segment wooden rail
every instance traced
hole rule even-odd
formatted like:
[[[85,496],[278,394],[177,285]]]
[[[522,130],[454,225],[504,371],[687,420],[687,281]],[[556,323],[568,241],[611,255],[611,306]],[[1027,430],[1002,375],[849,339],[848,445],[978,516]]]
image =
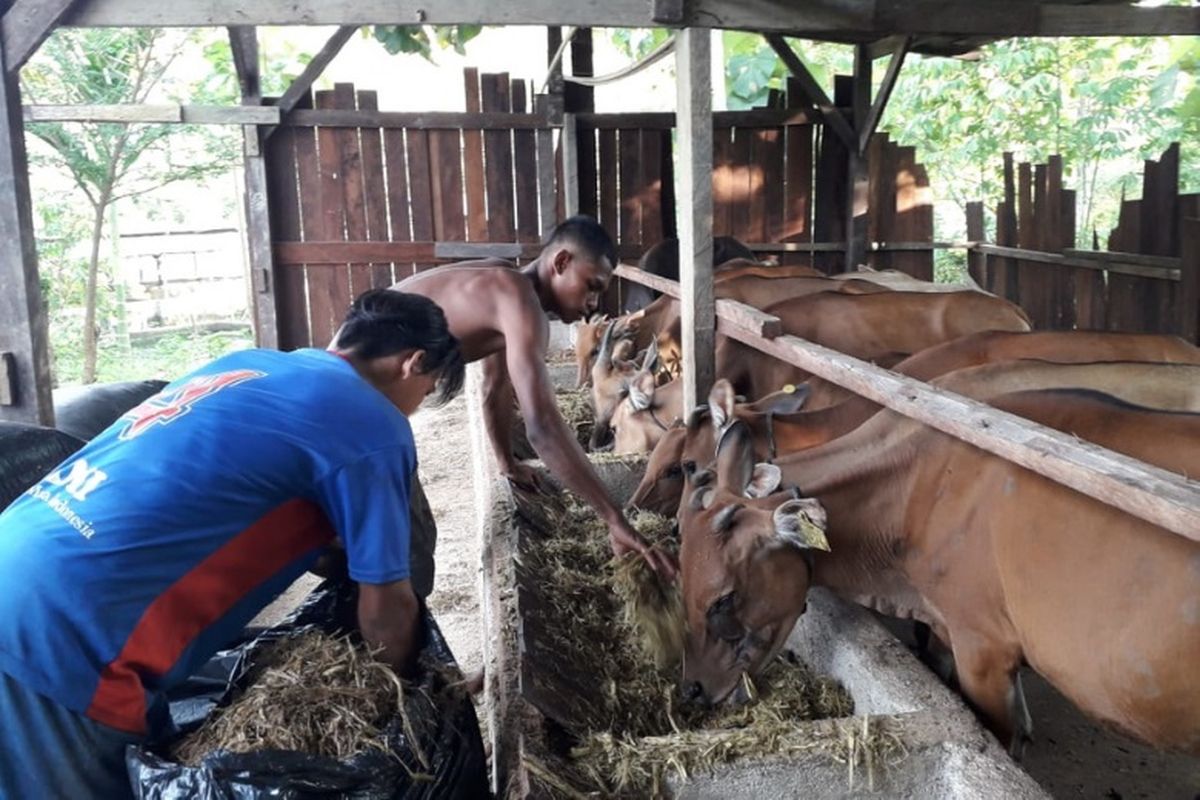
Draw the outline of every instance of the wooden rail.
[[[717,300],[718,331],[863,396],[909,418],[914,419],[1118,509],[1195,541],[1200,541],[1200,483],[976,401],[878,367],[798,337],[773,333],[782,329],[779,319],[733,300]],[[628,267],[620,267],[617,275],[679,298],[678,283]]]

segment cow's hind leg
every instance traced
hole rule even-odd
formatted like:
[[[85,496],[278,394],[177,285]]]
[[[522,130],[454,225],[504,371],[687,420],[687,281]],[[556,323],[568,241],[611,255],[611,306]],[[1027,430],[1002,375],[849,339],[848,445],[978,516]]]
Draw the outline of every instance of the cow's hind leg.
[[[1018,758],[1031,728],[1028,711],[1018,677],[1021,660],[1019,648],[981,636],[977,633],[954,630],[951,634],[959,684],[963,693],[999,740],[1007,745],[1014,758]]]

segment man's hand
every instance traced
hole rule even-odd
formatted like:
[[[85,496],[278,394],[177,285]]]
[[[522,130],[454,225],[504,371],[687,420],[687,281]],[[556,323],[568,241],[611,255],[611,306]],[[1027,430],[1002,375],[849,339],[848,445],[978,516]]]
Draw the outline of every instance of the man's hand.
[[[502,474],[512,483],[528,491],[539,493],[549,493],[553,488],[546,482],[535,468],[529,465],[514,461],[509,465],[501,468]]]
[[[640,555],[655,572],[668,583],[675,581],[678,571],[678,565],[673,557],[649,545],[641,535],[629,525],[622,516],[618,521],[610,522],[609,527],[610,543],[614,553],[618,558],[630,552]]]

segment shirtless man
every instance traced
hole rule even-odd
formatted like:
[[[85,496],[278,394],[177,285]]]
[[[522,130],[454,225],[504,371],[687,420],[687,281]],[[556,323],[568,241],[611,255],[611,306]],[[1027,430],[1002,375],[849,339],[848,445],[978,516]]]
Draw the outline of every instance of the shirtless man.
[[[596,310],[618,260],[609,234],[591,217],[575,216],[557,226],[537,259],[518,270],[501,260],[485,260],[448,265],[410,277],[392,288],[432,298],[444,311],[453,335],[458,339],[465,362],[484,361],[483,412],[490,442],[503,474],[522,487],[537,488],[534,471],[513,457],[511,443],[514,392],[523,414],[529,442],[555,477],[591,505],[608,525],[612,550],[619,556],[630,551],[641,554],[660,575],[672,580],[677,569],[668,555],[650,547],[630,525],[599,479],[576,439],[560,415],[545,362],[549,334],[547,312],[571,323]]]

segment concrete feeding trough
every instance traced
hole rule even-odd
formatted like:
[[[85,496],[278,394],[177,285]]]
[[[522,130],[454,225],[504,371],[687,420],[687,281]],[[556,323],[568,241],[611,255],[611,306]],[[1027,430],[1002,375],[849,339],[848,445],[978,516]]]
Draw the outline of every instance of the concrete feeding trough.
[[[853,697],[857,718],[799,723],[817,739],[862,723],[862,714],[879,720],[903,742],[905,754],[885,767],[874,767],[869,778],[860,772],[851,787],[847,768],[819,750],[781,757],[748,758],[715,767],[711,772],[693,772],[684,780],[670,778],[669,793],[678,798],[836,798],[866,796],[909,798],[1041,798],[1049,796],[1013,762],[964,705],[865,610],[846,603],[821,589],[810,593],[808,608],[789,638],[787,647],[816,671],[839,680]],[[537,515],[520,513],[519,504],[530,500],[515,497],[505,482],[490,483],[483,553],[486,687],[485,713],[490,733],[493,788],[499,797],[548,797],[545,783],[532,777],[525,761],[555,752],[553,718],[570,710],[550,698],[533,675],[546,673],[546,665],[533,662],[530,638],[538,633],[530,622],[537,592],[553,588],[523,586],[518,566],[524,542],[540,533],[530,528]],[[615,498],[624,503],[641,477],[644,460],[596,459],[595,467]]]

